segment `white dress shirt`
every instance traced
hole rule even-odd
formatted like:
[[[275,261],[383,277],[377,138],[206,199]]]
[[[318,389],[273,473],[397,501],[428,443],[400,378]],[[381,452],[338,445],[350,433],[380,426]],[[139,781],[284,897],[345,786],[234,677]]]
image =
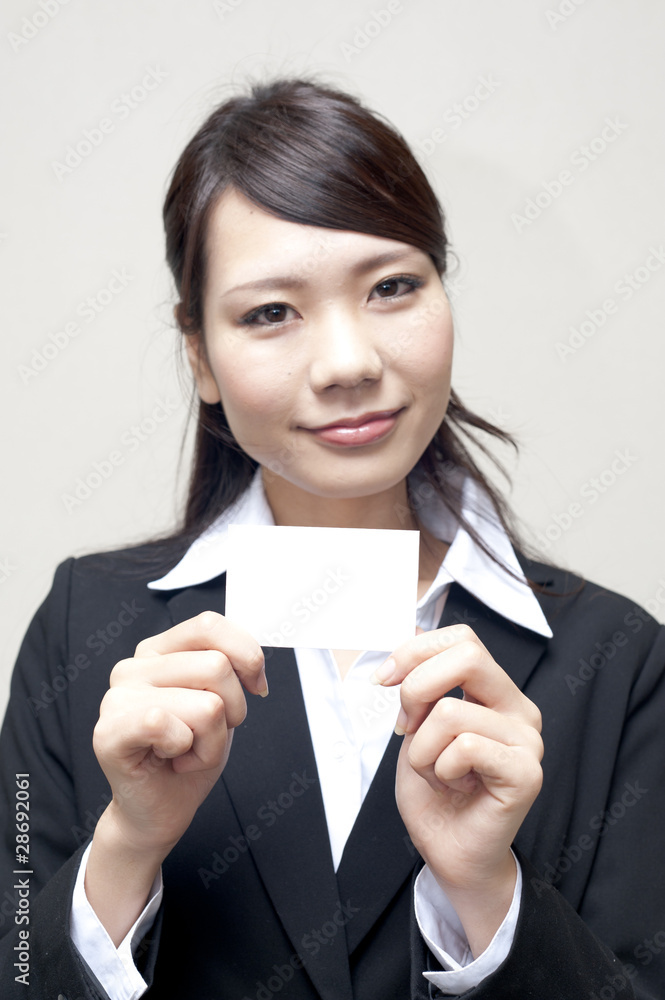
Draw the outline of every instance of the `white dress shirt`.
[[[322,794],[335,869],[393,730],[399,708],[399,687],[387,688],[372,685],[368,679],[391,651],[365,651],[358,656],[342,681],[331,650],[296,648],[295,653]],[[504,566],[516,574],[517,579],[490,559],[453,517],[416,468],[410,478],[411,496],[416,498],[418,519],[435,537],[451,544],[434,580],[417,605],[417,623],[425,632],[437,627],[451,582],[456,581],[484,604],[514,622],[549,638],[552,634],[538,602],[526,583],[511,545],[494,512],[489,498],[469,479],[464,482],[463,513]],[[445,971],[424,973],[443,993],[457,994],[470,990],[499,966],[510,950],[519,911],[521,875],[520,867],[510,910],[487,949],[474,960],[458,916],[426,866],[416,881],[415,910],[421,933]],[[112,1000],[137,1000],[147,988],[133,962],[132,953],[153,922],[162,894],[161,878],[156,879],[149,902],[117,951],[86,899],[83,883],[88,852],[84,853],[72,904],[71,930],[74,942]],[[275,524],[258,470],[247,492],[192,544],[178,564],[163,577],[148,584],[150,589],[169,590],[200,584],[217,576],[226,570],[226,540],[228,524]]]

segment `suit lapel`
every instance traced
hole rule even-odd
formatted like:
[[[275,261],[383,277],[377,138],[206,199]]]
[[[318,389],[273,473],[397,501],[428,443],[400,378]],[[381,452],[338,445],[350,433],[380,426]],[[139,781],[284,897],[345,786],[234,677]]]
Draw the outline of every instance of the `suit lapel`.
[[[235,730],[231,754],[222,778],[243,830],[260,820],[266,832],[249,847],[264,884],[284,928],[323,1000],[351,1000],[352,989],[344,924],[348,918],[334,872],[324,808],[295,657],[291,649],[269,649],[265,666],[271,695],[265,699],[248,697],[248,713],[245,722]],[[201,587],[187,588],[167,601],[175,623],[195,615],[206,608],[224,608],[224,582],[219,579]]]
[[[457,583],[452,583],[439,626],[457,624],[467,624],[484,644],[493,658],[506,672],[522,691],[529,677],[547,648],[548,639],[528,629],[513,623],[484,605]]]
[[[418,858],[397,808],[395,797],[395,772],[402,741],[398,736],[392,736],[369,789],[345,847],[337,873],[341,900],[354,907],[354,915],[346,927],[348,950],[352,952],[388,907],[392,899],[412,872]]]

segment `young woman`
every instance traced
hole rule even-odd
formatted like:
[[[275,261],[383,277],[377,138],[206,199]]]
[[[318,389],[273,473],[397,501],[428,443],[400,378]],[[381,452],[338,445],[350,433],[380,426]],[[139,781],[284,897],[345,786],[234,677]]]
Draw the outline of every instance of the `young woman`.
[[[218,107],[188,145],[175,170],[164,211],[168,255],[179,296],[176,314],[200,399],[194,465],[183,528],[166,541],[64,562],[21,647],[2,737],[4,821],[3,996],[265,998],[392,998],[471,995],[476,998],[664,997],[665,919],[660,830],[665,814],[663,763],[665,629],[620,597],[521,555],[501,501],[473,461],[460,435],[475,430],[506,436],[465,409],[450,388],[453,330],[444,284],[447,244],[438,200],[399,134],[349,96],[303,79],[264,84]],[[394,651],[266,649],[224,614],[227,524],[242,523],[419,530],[418,633]]]

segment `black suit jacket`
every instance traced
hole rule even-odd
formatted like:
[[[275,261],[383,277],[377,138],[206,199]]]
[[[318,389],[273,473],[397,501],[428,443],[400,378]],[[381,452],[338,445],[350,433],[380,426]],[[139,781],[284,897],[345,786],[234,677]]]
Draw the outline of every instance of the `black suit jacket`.
[[[453,585],[440,623],[467,622],[543,714],[544,786],[515,840],[524,875],[521,911],[513,948],[503,965],[466,996],[475,1000],[585,1000],[608,997],[665,998],[665,885],[663,856],[665,820],[665,629],[622,598],[525,559],[525,572],[545,590],[538,596],[555,636],[548,641],[492,612],[457,585]],[[247,720],[236,730],[229,764],[184,837],[164,863],[165,899],[156,923],[139,948],[138,962],[149,985],[148,998],[267,1000],[279,995],[297,1000],[401,1000],[437,995],[421,974],[438,966],[420,937],[412,910],[413,880],[422,865],[395,807],[394,774],[400,739],[393,737],[353,828],[337,873],[333,869],[318,778],[293,652],[267,650],[268,699],[249,698]],[[224,576],[199,586],[164,593],[147,590],[144,580],[127,574],[127,556],[115,553],[64,562],[24,641],[13,678],[10,704],[0,740],[3,816],[0,967],[3,997],[91,998],[104,996],[67,934],[71,893],[81,853],[111,795],[91,748],[92,732],[113,664],[133,654],[136,643],[206,609],[224,610]],[[17,773],[30,773],[30,876],[17,874],[14,811]],[[16,980],[18,932],[29,928],[29,988]],[[23,905],[13,886],[29,878],[29,925],[14,922]]]

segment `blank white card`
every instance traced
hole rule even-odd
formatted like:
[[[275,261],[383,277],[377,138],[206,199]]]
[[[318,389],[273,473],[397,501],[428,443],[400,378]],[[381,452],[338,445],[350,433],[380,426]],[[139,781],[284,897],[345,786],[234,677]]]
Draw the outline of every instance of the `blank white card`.
[[[228,561],[225,617],[246,629],[264,646],[304,647],[390,651],[415,634],[418,577],[419,531],[408,530],[299,527],[231,524],[228,529]]]

